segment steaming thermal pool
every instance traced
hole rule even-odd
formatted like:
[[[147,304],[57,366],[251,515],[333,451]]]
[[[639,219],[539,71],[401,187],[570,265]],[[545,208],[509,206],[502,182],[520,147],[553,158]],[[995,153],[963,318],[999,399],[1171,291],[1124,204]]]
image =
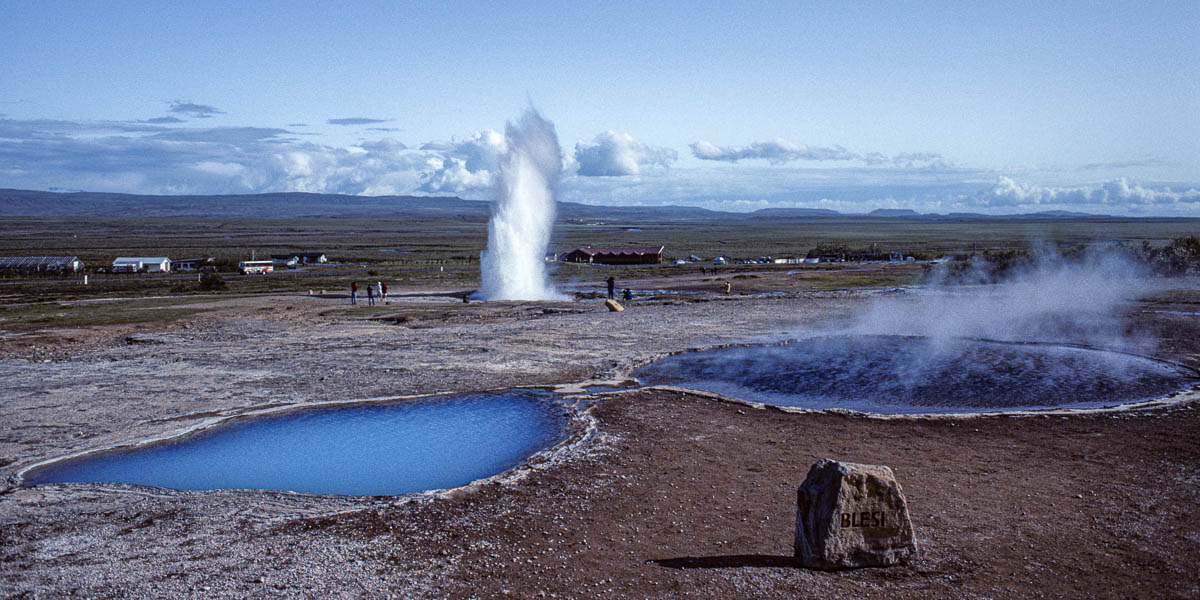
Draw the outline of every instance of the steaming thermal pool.
[[[841,408],[878,413],[947,413],[1106,406],[1156,398],[1197,382],[1196,373],[1171,364],[1128,354],[1061,345],[1014,343],[958,339],[949,341],[907,336],[836,336],[811,338],[778,345],[740,346],[672,355],[634,370],[633,376],[646,385],[676,385],[766,404],[813,409]]]
[[[264,489],[341,495],[389,495],[455,487],[508,470],[532,454],[561,440],[566,422],[563,408],[553,402],[549,393],[529,390],[511,390],[503,392],[381,404],[354,404],[237,420],[178,439],[126,450],[115,450],[52,463],[24,474],[23,486],[57,482],[120,482],[186,490],[239,489]]]

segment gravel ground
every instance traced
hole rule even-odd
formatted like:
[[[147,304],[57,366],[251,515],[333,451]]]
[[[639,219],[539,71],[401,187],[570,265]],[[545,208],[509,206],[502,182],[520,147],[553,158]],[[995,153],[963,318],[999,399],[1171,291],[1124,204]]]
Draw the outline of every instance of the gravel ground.
[[[1200,596],[1200,528],[1192,516],[1200,506],[1200,411],[1186,399],[1169,407],[1113,413],[958,419],[878,419],[827,413],[794,414],[724,402],[669,390],[635,390],[603,395],[585,406],[567,443],[504,476],[455,490],[388,498],[356,498],[247,491],[181,492],[126,485],[73,484],[7,489],[0,495],[0,594],[9,597],[404,597],[650,597],[655,598]],[[859,292],[797,293],[765,297],[707,294],[608,313],[597,303],[471,303],[434,289],[397,297],[390,307],[352,309],[341,297],[285,296],[214,300],[211,312],[171,325],[54,332],[0,340],[0,375],[6,384],[0,445],[0,475],[12,485],[21,469],[58,457],[170,435],[226,417],[273,408],[352,399],[622,379],[634,365],[677,350],[777,337],[849,314],[874,294]],[[812,462],[822,457],[890,465],[909,496],[921,554],[907,567],[826,573],[796,569],[790,562],[796,490]],[[1136,327],[1163,335],[1162,357],[1197,366],[1200,323],[1163,311],[1138,313]]]

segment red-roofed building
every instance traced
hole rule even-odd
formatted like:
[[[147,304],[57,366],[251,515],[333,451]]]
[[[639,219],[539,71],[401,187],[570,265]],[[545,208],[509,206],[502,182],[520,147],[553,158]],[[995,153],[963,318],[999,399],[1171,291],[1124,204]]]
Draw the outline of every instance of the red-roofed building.
[[[641,264],[661,264],[664,246],[656,247],[604,248],[593,248],[589,247],[577,248],[562,255],[561,260],[567,262],[616,265]]]

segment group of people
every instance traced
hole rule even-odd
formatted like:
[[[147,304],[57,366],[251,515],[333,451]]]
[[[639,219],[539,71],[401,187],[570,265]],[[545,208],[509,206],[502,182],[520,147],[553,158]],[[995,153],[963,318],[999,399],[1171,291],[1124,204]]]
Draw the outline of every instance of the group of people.
[[[388,301],[388,284],[380,281],[373,284],[367,282],[367,306],[373,306],[377,298],[383,302]],[[359,305],[359,282],[350,282],[350,304]],[[608,299],[612,300],[617,294],[617,278],[608,277]],[[634,300],[634,295],[629,288],[625,288],[622,297],[626,302]],[[470,297],[467,293],[462,296],[462,302],[470,302]]]
[[[608,287],[608,299],[614,299],[615,293],[615,278],[611,276],[606,280]],[[622,294],[624,301],[632,301],[633,297],[630,288],[625,288]]]
[[[368,305],[374,306],[377,298],[381,301],[386,302],[388,298],[388,286],[381,281],[373,285],[367,284],[366,288]],[[351,294],[350,296],[352,305],[357,305],[359,286],[357,282],[351,282]]]

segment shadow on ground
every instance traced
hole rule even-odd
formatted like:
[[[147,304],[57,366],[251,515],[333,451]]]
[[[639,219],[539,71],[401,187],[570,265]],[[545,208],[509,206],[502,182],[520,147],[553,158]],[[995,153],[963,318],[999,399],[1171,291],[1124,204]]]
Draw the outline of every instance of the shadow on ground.
[[[663,567],[678,569],[701,568],[771,567],[798,567],[795,557],[789,556],[784,556],[753,554],[741,555],[714,556],[702,557],[684,557],[664,559],[653,559],[649,561]]]

